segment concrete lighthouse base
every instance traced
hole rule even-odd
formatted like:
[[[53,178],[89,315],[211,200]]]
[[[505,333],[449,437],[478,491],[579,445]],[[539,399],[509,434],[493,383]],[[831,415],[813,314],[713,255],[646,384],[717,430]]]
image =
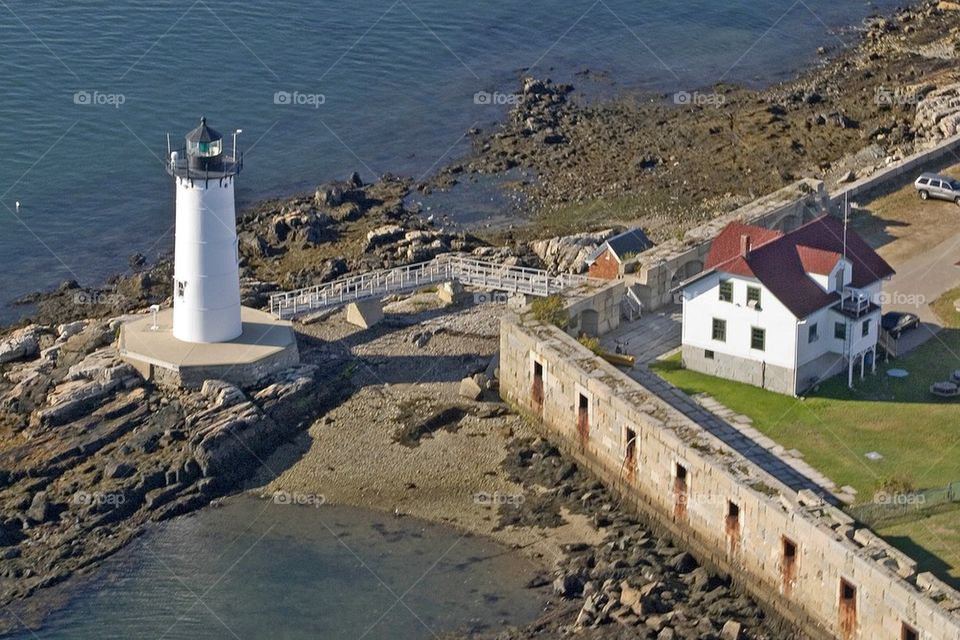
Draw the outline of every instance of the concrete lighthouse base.
[[[145,378],[163,386],[190,388],[199,388],[207,378],[224,380],[241,387],[253,386],[275,372],[299,364],[299,354],[295,335],[290,322],[277,320],[270,314],[243,306],[241,316],[243,332],[240,336],[228,342],[212,343],[194,343],[179,341],[172,334],[173,309],[164,309],[157,314],[155,326],[152,313],[122,325],[118,341],[118,350],[122,358],[136,368]]]

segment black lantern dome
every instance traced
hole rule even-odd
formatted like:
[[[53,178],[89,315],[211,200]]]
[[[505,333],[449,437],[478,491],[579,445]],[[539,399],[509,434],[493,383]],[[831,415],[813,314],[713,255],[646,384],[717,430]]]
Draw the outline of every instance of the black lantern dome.
[[[185,135],[185,146],[171,156],[168,172],[181,177],[196,178],[220,178],[238,174],[242,166],[242,156],[238,154],[234,143],[233,155],[224,154],[222,134],[207,125],[206,118],[201,116],[200,125]]]

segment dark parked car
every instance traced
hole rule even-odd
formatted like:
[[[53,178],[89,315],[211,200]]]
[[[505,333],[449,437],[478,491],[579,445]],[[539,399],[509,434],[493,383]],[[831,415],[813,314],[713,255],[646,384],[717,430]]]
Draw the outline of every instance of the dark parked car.
[[[920,325],[920,319],[914,314],[903,312],[889,312],[884,314],[881,319],[881,327],[895,338],[899,338],[902,333],[915,328]]]

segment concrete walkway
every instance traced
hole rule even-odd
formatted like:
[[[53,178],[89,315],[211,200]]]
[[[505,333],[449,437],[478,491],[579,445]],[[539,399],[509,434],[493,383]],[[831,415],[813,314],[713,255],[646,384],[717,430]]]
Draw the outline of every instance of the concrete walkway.
[[[834,504],[840,503],[834,494],[835,484],[797,457],[788,454],[783,447],[754,429],[746,421],[750,419],[743,416],[744,422],[736,426],[718,416],[675,387],[652,372],[644,365],[639,365],[625,373],[639,383],[737,452],[795,491],[809,489]],[[713,410],[727,409],[714,401]]]
[[[681,343],[682,319],[680,305],[671,305],[646,314],[633,322],[623,323],[615,330],[603,336],[600,341],[604,349],[614,353],[618,344],[625,354],[632,355],[636,358],[638,363],[648,363],[679,347]]]

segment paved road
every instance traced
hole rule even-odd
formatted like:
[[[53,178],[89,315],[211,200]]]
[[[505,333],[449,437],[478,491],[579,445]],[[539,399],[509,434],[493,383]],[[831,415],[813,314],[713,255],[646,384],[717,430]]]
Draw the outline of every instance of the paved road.
[[[883,307],[884,311],[903,311],[917,314],[922,322],[919,329],[905,334],[901,339],[900,352],[905,353],[933,338],[941,329],[940,322],[929,305],[944,293],[960,284],[960,232],[955,232],[937,245],[908,260],[892,265],[897,272],[893,278],[884,284],[885,303]],[[958,213],[958,227],[960,227],[960,213]]]

